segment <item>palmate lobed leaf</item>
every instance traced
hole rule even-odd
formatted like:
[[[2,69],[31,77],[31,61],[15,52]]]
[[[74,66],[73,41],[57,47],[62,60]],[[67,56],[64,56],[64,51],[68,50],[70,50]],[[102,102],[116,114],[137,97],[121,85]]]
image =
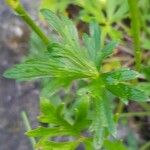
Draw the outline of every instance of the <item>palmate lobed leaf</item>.
[[[107,85],[106,88],[111,92],[118,97],[123,99],[126,100],[133,100],[139,102],[141,102],[148,101],[148,97],[145,93],[145,92],[141,90],[134,87],[134,86],[122,83],[117,83],[119,84],[111,85]]]
[[[90,107],[90,99],[88,95],[84,95],[84,96],[82,95],[77,102],[77,106],[75,108],[75,120],[73,126],[73,127],[75,131],[80,133],[83,129],[84,130],[89,127],[89,126],[91,122],[92,121],[88,119],[88,115]]]
[[[104,136],[107,130],[111,135],[116,136],[116,128],[113,117],[113,113],[111,105],[111,101],[108,97],[108,91],[106,91],[103,81],[100,78],[96,80],[91,82],[88,86],[81,88],[83,89],[78,90],[78,94],[84,96],[87,92],[89,96],[93,101],[92,102],[94,103],[93,106],[94,107],[93,112],[93,118],[91,118],[92,122],[90,127],[90,131],[92,132],[94,137],[93,142],[94,146],[96,149],[100,149],[102,147],[104,139]]]
[[[50,25],[60,34],[62,39],[60,43],[52,42],[48,47],[46,52],[37,56],[30,58],[20,65],[16,65],[13,69],[8,70],[5,74],[5,76],[11,78],[15,78],[19,80],[26,80],[40,78],[50,78],[55,80],[51,84],[46,90],[50,91],[54,90],[54,93],[61,87],[71,83],[72,80],[87,78],[89,79],[89,85],[80,90],[81,94],[84,98],[87,92],[89,98],[94,99],[95,106],[94,113],[95,116],[91,119],[92,123],[91,127],[94,134],[94,145],[96,149],[102,147],[103,141],[105,136],[105,132],[108,131],[111,135],[115,136],[116,132],[115,124],[113,118],[111,105],[111,101],[107,100],[107,95],[103,94],[108,92],[107,89],[115,95],[123,99],[132,99],[138,101],[145,101],[148,97],[141,91],[129,85],[120,82],[137,78],[137,72],[126,69],[122,69],[106,73],[102,73],[100,76],[99,69],[101,64],[103,60],[111,55],[113,51],[116,46],[116,42],[111,42],[103,48],[100,47],[100,30],[98,25],[93,22],[90,26],[90,36],[86,35],[83,37],[85,45],[85,47],[80,46],[77,32],[75,27],[71,21],[66,18],[62,17],[57,17],[55,14],[48,10],[42,10],[42,13]],[[89,120],[87,120],[88,106],[89,104],[87,99],[83,99],[76,108],[76,112],[75,117],[74,124],[70,124],[65,118],[63,110],[64,110],[64,104],[55,107],[50,103],[44,100],[41,106],[42,113],[39,119],[41,122],[46,123],[53,125],[51,128],[40,127],[29,132],[28,131],[28,135],[38,137],[50,137],[66,135],[76,135],[77,133],[78,137],[84,128],[89,127]],[[43,144],[44,150],[48,148],[48,146],[52,146],[52,142],[48,141]],[[68,79],[70,82],[64,81]],[[57,146],[53,143],[56,149]]]
[[[62,103],[60,104],[56,107],[50,100],[43,98],[42,97],[40,107],[41,111],[41,115],[38,117],[40,121],[40,122],[56,125],[63,126],[67,128],[71,128],[71,124],[67,121],[65,120],[64,115],[64,104]]]
[[[77,110],[75,114],[75,121],[73,125],[71,125],[64,119],[62,107],[53,105],[50,100],[44,99],[42,98],[41,104],[41,108],[42,116],[50,119],[48,120],[50,120],[53,118],[57,121],[53,122],[47,122],[49,126],[50,127],[39,127],[35,129],[29,131],[25,134],[31,137],[39,137],[38,143],[37,143],[36,147],[43,149],[43,150],[52,148],[53,149],[61,148],[65,149],[63,150],[68,149],[72,150],[79,145],[82,140],[78,140],[67,142],[59,142],[49,141],[48,139],[53,137],[68,136],[72,136],[79,137],[83,129],[84,131],[85,127],[87,127],[89,126],[89,122],[87,119],[87,113],[89,105],[89,103],[90,102],[86,101],[86,98],[79,100],[78,104],[75,108],[75,110]],[[56,145],[57,143],[57,147]]]
[[[97,73],[96,69],[92,68],[91,69],[91,73],[89,73],[89,69],[86,64],[86,67],[82,65],[83,66],[76,66],[76,64],[74,64],[67,59],[54,58],[53,59],[49,53],[45,53],[42,57],[40,56],[39,56],[29,59],[23,63],[15,66],[15,67],[11,69],[6,71],[4,74],[5,77],[20,80],[29,80],[33,79],[50,77],[61,78],[72,78],[72,80],[74,79],[83,78],[87,78],[91,76],[91,77],[96,75]]]
[[[90,36],[86,34],[83,34],[82,38],[86,49],[87,49],[87,52],[89,60],[90,60],[95,63],[96,67],[97,66],[99,62],[98,61],[97,59],[99,58],[97,57],[99,53],[100,49],[100,43],[101,45],[100,41],[101,43],[100,38],[100,29],[99,25],[93,22],[93,23],[90,24]]]
[[[43,88],[41,92],[42,97],[51,97],[52,96],[58,91],[62,88],[69,86],[71,82],[71,79],[67,78],[54,78],[50,79],[45,83]]]
[[[57,78],[63,86],[63,79],[67,78],[71,81],[80,78],[95,78],[99,76],[98,69],[99,68],[102,61],[111,54],[117,43],[113,42],[112,42],[105,47],[105,48],[101,50],[100,47],[100,31],[99,26],[95,23],[90,24],[90,29],[91,37],[88,37],[91,43],[92,47],[89,47],[89,45],[86,45],[88,49],[82,48],[80,46],[77,32],[75,27],[71,21],[67,19],[62,17],[60,18],[55,15],[55,14],[48,10],[44,9],[42,13],[48,21],[51,26],[61,35],[63,39],[62,43],[52,42],[48,47],[48,52],[43,53],[39,56],[35,56],[32,58],[30,58],[23,63],[19,65],[17,65],[13,68],[5,72],[4,76],[9,78],[13,78],[19,80],[28,80],[40,78],[45,78],[49,77],[53,78]],[[65,29],[65,30],[61,28],[60,24],[62,23],[66,28]],[[71,34],[74,34],[73,38],[70,38]],[[95,50],[94,54],[93,50]]]
[[[141,75],[137,72],[132,70],[131,70],[128,68],[122,68],[111,72],[105,73],[102,74],[101,77],[104,82],[106,83],[104,84],[110,84],[108,85],[115,84],[116,84],[123,81],[131,80],[135,79]]]
[[[119,21],[127,16],[128,10],[129,9],[128,6],[127,0],[122,0],[118,1],[112,0],[107,0],[106,5],[106,13],[108,17],[109,21],[114,22],[115,22]]]
[[[94,146],[96,149],[100,149],[102,147],[105,135],[108,130],[109,134],[115,137],[117,132],[115,123],[113,117],[113,111],[111,106],[111,102],[108,98],[106,94],[103,98],[105,99],[97,99],[93,100],[95,101],[95,111],[93,121],[91,127],[92,130],[94,134],[94,138],[93,142]]]
[[[9,78],[13,78],[19,80],[29,80],[39,78],[53,77],[56,78],[62,78],[62,80],[65,78],[71,78],[72,80],[80,78],[86,78],[99,75],[98,74],[98,72],[93,62],[88,60],[85,53],[80,47],[77,30],[76,29],[72,22],[68,19],[64,17],[58,18],[55,14],[50,11],[45,9],[46,10],[42,10],[42,13],[52,27],[62,36],[62,43],[58,44],[59,43],[54,43],[52,42],[50,47],[47,48],[49,52],[45,52],[44,54],[30,58],[23,63],[19,65],[17,65],[12,69],[9,70],[5,72],[4,76]],[[62,28],[62,25],[64,25],[64,28]]]
[[[41,12],[45,19],[48,21],[49,25],[53,27],[56,31],[58,33],[61,35],[63,42],[68,43],[73,47],[75,48],[79,48],[79,41],[78,34],[77,30],[72,21],[67,18],[68,17],[61,16],[60,18],[55,14],[51,11],[47,9],[42,9]]]

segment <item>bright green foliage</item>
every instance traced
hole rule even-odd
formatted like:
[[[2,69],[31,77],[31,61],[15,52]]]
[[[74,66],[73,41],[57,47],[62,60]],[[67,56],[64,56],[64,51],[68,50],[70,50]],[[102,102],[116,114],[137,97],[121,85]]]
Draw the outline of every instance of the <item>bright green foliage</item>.
[[[62,16],[60,17],[57,16],[49,10],[43,9],[41,12],[49,24],[60,36],[60,40],[51,40],[45,52],[37,54],[29,58],[21,64],[15,66],[11,69],[5,72],[5,77],[12,78],[19,80],[27,80],[40,78],[48,81],[43,90],[43,96],[52,96],[63,87],[71,85],[72,81],[76,81],[77,85],[81,81],[85,81],[85,85],[81,87],[76,91],[77,95],[72,103],[62,102],[56,105],[52,103],[54,97],[50,97],[51,101],[43,99],[41,101],[41,114],[39,117],[39,121],[43,123],[47,123],[49,127],[39,127],[27,133],[27,135],[40,138],[37,144],[37,147],[43,150],[57,149],[70,150],[74,150],[80,143],[84,143],[87,150],[91,147],[91,149],[100,149],[103,145],[104,140],[110,136],[116,137],[116,129],[112,106],[114,100],[110,98],[110,93],[117,97],[121,98],[126,103],[130,100],[141,101],[146,101],[148,98],[144,92],[125,82],[138,78],[138,73],[134,71],[124,68],[109,72],[102,72],[101,67],[105,59],[111,55],[116,45],[116,42],[110,42],[105,47],[101,46],[101,33],[98,24],[92,22],[90,25],[90,35],[85,34],[83,37],[83,45],[80,44],[77,31],[73,23],[67,18]],[[68,140],[68,142],[53,142],[53,137],[63,136],[72,137],[72,141]],[[107,11],[109,17],[112,12],[114,13],[114,9]],[[119,8],[124,10],[120,4],[122,3],[118,2]],[[88,133],[88,137],[83,133]],[[115,145],[109,144],[113,147]],[[44,46],[43,50],[45,50]]]
[[[59,149],[66,150],[72,150],[76,149],[76,148],[79,143],[78,141],[68,142],[64,142],[60,143],[46,140],[43,140],[39,142],[36,147],[41,148],[43,150],[61,150]]]
[[[43,9],[49,9],[53,11],[53,12],[57,12],[64,13],[65,11],[65,10],[71,1],[69,0],[65,0],[57,2],[59,1],[57,0],[42,0],[41,3],[40,8]]]
[[[150,50],[150,44],[149,40],[150,32],[149,26],[148,24],[150,16],[150,1],[148,0],[140,0],[139,2],[140,12],[141,14],[140,19],[141,23],[140,21],[143,30],[145,31],[143,32],[142,33],[142,38],[141,43],[142,41],[142,47],[148,50]]]
[[[132,70],[130,70],[127,68],[121,68],[121,69],[106,73],[102,74],[102,78],[106,84],[112,85],[113,84],[117,84],[118,82],[130,80],[136,79],[139,75],[138,73]]]
[[[44,82],[44,86],[41,92],[42,96],[45,97],[49,97],[53,95],[57,92],[63,87],[68,87],[71,82],[71,79],[67,78],[51,78],[53,79],[48,79]]]
[[[150,79],[150,62],[148,66],[147,64],[146,68],[145,65],[142,69],[143,72],[145,76],[149,81]]]
[[[124,19],[128,17],[128,4],[127,0],[117,0],[119,1],[113,0],[82,0],[70,1],[66,0],[61,2],[57,2],[56,0],[48,1],[50,0],[43,0],[41,6],[41,8],[45,8],[50,9],[54,12],[58,12],[65,13],[66,8],[68,7],[70,3],[73,4],[74,4],[82,8],[84,8],[80,10],[79,16],[78,20],[79,19],[86,22],[90,22],[93,20],[94,20],[100,24],[102,25],[102,41],[104,40],[107,35],[109,35],[112,39],[116,39],[118,40],[121,36],[122,38],[122,34],[119,30],[118,32],[118,27],[113,25],[114,24],[116,24]],[[128,30],[128,28],[121,26],[123,29],[124,30]]]
[[[80,144],[81,141],[82,143],[82,139],[78,138],[80,139],[75,138],[74,141],[70,142],[56,142],[47,140],[51,137],[64,136],[71,136],[80,137],[81,132],[89,125],[90,121],[91,120],[88,120],[87,116],[89,108],[89,101],[85,98],[78,101],[78,105],[75,107],[74,118],[76,118],[72,121],[67,121],[70,120],[70,119],[66,117],[65,112],[66,109],[63,104],[57,105],[57,106],[53,104],[48,100],[46,99],[42,99],[41,102],[41,114],[38,118],[40,122],[45,123],[46,123],[50,126],[48,128],[44,127],[39,127],[35,129],[28,132],[27,133],[28,136],[36,137],[40,137],[40,139],[37,145],[38,148],[42,148],[44,150],[49,148],[54,149],[64,148],[64,150],[72,150]]]
[[[108,34],[112,39],[118,39],[122,37],[122,34],[119,30],[118,32],[117,26],[113,27],[112,27],[115,22],[116,24],[119,22],[120,22],[128,16],[128,4],[127,0],[117,0],[119,1],[113,0],[84,0],[82,1],[78,0],[74,3],[84,8],[80,13],[80,19],[86,22],[89,22],[93,20],[97,20],[95,21],[102,25],[102,39],[103,41]],[[123,30],[125,30],[128,28],[124,28],[123,26]]]
[[[104,144],[104,148],[105,146],[106,150],[127,150],[127,148],[123,145],[121,141],[105,141]]]
[[[65,0],[61,1],[53,0],[42,0],[42,2],[40,8],[46,8],[51,10],[54,12],[58,12],[66,14],[66,8],[70,5],[68,4],[73,4],[78,6],[82,8],[81,9],[79,13],[79,16],[77,16],[76,20],[81,20],[89,23],[90,22],[94,20],[99,23],[102,27],[102,36],[101,34],[102,41],[104,41],[106,36],[108,35],[111,39],[117,39],[117,40],[123,37],[123,33],[125,33],[121,31],[125,31],[130,37],[131,33],[129,27],[125,25],[124,25],[123,21],[129,17],[129,8],[127,0],[76,0]],[[141,37],[141,45],[143,49],[149,50],[150,48],[149,35],[150,37],[150,29],[148,28],[149,24],[148,24],[150,16],[150,1],[148,0],[138,0],[137,2],[140,9],[141,16],[139,13],[139,17],[142,29],[144,32],[140,31],[142,32]]]
[[[35,35],[37,34],[33,32],[32,33],[30,37],[29,44],[29,55],[34,56],[34,55],[38,55],[40,53],[44,53],[47,49],[47,47],[44,43],[39,37],[40,36]]]
[[[123,99],[129,99],[141,102],[146,100],[147,99],[149,98],[144,94],[144,92],[140,90],[135,88],[136,87],[133,87],[130,85],[125,84],[121,83],[114,85],[107,85],[107,88],[115,95]]]

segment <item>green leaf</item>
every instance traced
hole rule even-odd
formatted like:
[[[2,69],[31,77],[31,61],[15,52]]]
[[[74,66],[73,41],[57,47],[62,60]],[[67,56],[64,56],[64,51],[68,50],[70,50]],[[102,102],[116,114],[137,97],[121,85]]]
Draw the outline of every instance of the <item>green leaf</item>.
[[[41,13],[48,22],[53,28],[54,29],[60,34],[61,34],[62,37],[64,35],[64,31],[62,30],[65,28],[62,28],[63,23],[59,18],[57,15],[54,15],[56,14],[51,11],[47,9],[43,9],[39,11],[41,11]]]
[[[145,92],[147,96],[150,96],[150,82],[142,82],[137,85],[139,88],[140,89],[141,89]]]
[[[46,51],[47,47],[46,46],[36,33],[32,32],[30,37],[29,44],[29,56],[35,56],[39,54],[42,54]]]
[[[44,97],[51,97],[53,95],[62,88],[68,86],[69,85],[71,81],[70,82],[69,78],[54,78],[50,79],[45,85],[44,83],[44,88],[42,90],[41,95]]]
[[[49,123],[57,125],[61,124],[60,123],[56,116],[57,116],[56,113],[56,112],[58,108],[58,105],[57,107],[54,105],[53,104],[51,101],[45,98],[41,98],[40,103],[40,109],[41,113],[39,117],[37,118],[41,121],[39,122],[45,123]]]
[[[111,20],[112,16],[114,13],[116,8],[116,4],[117,4],[115,0],[107,0],[106,3],[106,8],[107,14],[109,21]]]
[[[125,18],[128,14],[129,7],[128,4],[127,0],[121,0],[120,3],[121,3],[119,8],[118,9],[112,16],[112,21],[115,22],[122,20],[122,18]]]
[[[73,80],[80,78],[90,78],[97,77],[99,74],[97,69],[93,62],[88,59],[87,55],[87,51],[84,49],[80,48],[79,43],[78,34],[76,29],[72,21],[67,18],[63,17],[59,18],[54,13],[49,10],[45,9],[44,9],[40,11],[42,12],[42,13],[49,23],[62,37],[63,41],[58,44],[58,43],[52,41],[50,45],[47,47],[48,51],[43,54],[39,54],[39,55],[32,58],[30,58],[21,64],[17,65],[13,68],[5,72],[4,76],[9,78],[13,78],[19,80],[29,80],[33,79],[50,77],[57,78],[62,78],[59,81],[68,78],[72,81]]]
[[[111,55],[113,51],[116,47],[117,46],[117,42],[113,41],[112,41],[106,45],[102,50],[102,55],[101,53],[102,56],[101,57],[102,59],[106,58],[110,55]]]
[[[103,98],[104,98],[102,102],[103,104],[104,109],[105,117],[107,121],[107,128],[110,134],[114,136],[115,138],[117,133],[116,125],[114,121],[113,110],[112,106],[112,102],[110,98],[109,96],[108,98],[108,91],[105,91],[104,96],[103,94]]]
[[[94,44],[95,55],[96,54],[98,53],[96,52],[100,50],[100,37],[101,33],[100,32],[100,28],[98,24],[94,22],[90,23],[90,35]]]
[[[79,145],[79,141],[64,142],[57,142],[45,140],[41,140],[36,146],[38,148],[44,150],[61,150],[59,149],[66,150],[72,150],[77,149],[75,148]]]
[[[103,83],[100,78],[99,79],[94,81],[85,89],[82,89],[82,93],[85,90],[90,94],[93,99],[94,107],[93,105],[94,109],[93,112],[92,123],[90,128],[93,133],[93,143],[95,148],[99,149],[102,147],[103,141],[105,136],[104,136],[106,131],[107,131],[114,136],[116,135],[116,129],[115,124],[113,118],[112,110],[111,106],[111,102],[109,100],[107,96],[109,95],[105,94],[107,95],[104,94],[108,92],[106,90],[105,92],[105,87],[103,84]]]
[[[61,36],[65,42],[70,44],[71,45],[75,48],[79,48],[79,42],[78,33],[76,28],[73,23],[73,22],[66,17],[61,16],[60,19],[57,15],[51,11],[47,9],[42,9],[41,12],[45,19],[48,21],[49,25],[53,27]]]
[[[94,46],[93,41],[92,43],[92,39],[88,34],[84,33],[82,37],[83,42],[86,49],[88,53],[88,58],[93,61],[95,61],[95,52],[93,52]]]
[[[150,66],[146,66],[142,68],[142,70],[146,78],[150,81]]]
[[[110,141],[106,140],[104,143],[104,148],[107,150],[127,150],[127,149],[124,144],[120,141]]]
[[[68,129],[60,127],[55,127],[49,128],[43,127],[39,127],[37,128],[27,132],[26,135],[33,137],[53,137],[60,136],[64,135],[62,136],[69,135],[73,135],[73,133],[69,130],[71,129]]]
[[[70,2],[69,0],[61,1],[59,1],[59,4],[57,0],[50,0],[52,1],[48,0],[42,0],[40,6],[41,9],[46,9],[44,8],[48,9],[53,10],[51,11],[58,12],[65,13],[65,11]]]
[[[100,50],[100,45],[101,41],[100,36],[101,38],[100,28],[98,24],[94,22],[90,23],[90,29],[91,43],[88,44],[92,44],[93,42],[93,49],[91,49],[91,53],[93,53],[93,57],[92,55],[94,61],[95,61],[96,66],[98,66],[99,62],[99,60],[97,60],[97,56]]]
[[[86,150],[92,150],[93,148],[92,138],[88,139],[84,141],[84,145]]]
[[[102,74],[101,77],[103,81],[107,84],[116,84],[120,82],[121,81],[132,80],[137,78],[138,76],[139,78],[139,73],[135,71],[131,70],[130,70],[127,68],[121,68],[121,69],[106,73]]]
[[[50,77],[61,78],[67,78],[71,79],[86,78],[93,76],[97,76],[99,74],[98,73],[95,67],[81,59],[80,62],[78,62],[80,58],[81,57],[76,56],[79,58],[71,58],[74,56],[68,56],[67,58],[67,53],[63,54],[65,55],[61,57],[53,57],[51,56],[52,54],[48,52],[42,55],[31,58],[30,58],[23,63],[15,66],[14,68],[7,70],[4,74],[5,77],[20,80],[29,80],[33,79]]]
[[[50,100],[43,98],[41,98],[40,103],[40,110],[43,115],[49,116],[50,115],[51,116],[55,114],[56,110],[56,109],[52,103],[51,104]]]
[[[52,63],[54,63],[54,62],[50,57],[48,61],[48,58],[46,54],[48,53],[44,54],[46,55],[43,55],[40,57],[37,56],[37,57],[27,59],[26,61],[21,64],[16,65],[11,69],[7,70],[4,74],[5,77],[10,78],[16,79],[22,81],[27,80],[31,80],[39,78],[44,78],[52,76],[50,74],[50,72]]]
[[[77,105],[75,109],[75,121],[73,125],[73,128],[77,131],[75,132],[80,132],[84,129],[88,127],[90,123],[90,119],[89,121],[87,117],[88,116],[89,106],[89,97],[88,95],[84,95],[78,100]]]
[[[53,105],[50,100],[49,100],[42,98],[41,101],[41,113],[42,113],[38,118],[41,122],[45,123],[49,123],[50,125],[50,123],[54,125],[55,125],[59,126],[58,125],[62,126],[66,128],[71,128],[71,125],[65,120],[64,115],[64,105],[62,102],[60,105],[56,106]]]
[[[126,84],[120,83],[119,84],[113,85],[107,85],[106,88],[115,95],[123,99],[127,99],[128,101],[128,99],[140,102],[143,102],[148,100],[148,98],[144,92],[145,91],[142,91],[132,86]]]
[[[111,135],[116,136],[116,128],[113,118],[113,114],[111,106],[111,102],[109,100],[106,95],[105,96],[101,96],[105,99],[100,98],[99,101],[97,98],[95,101],[94,112],[95,110],[92,126],[91,124],[91,128],[94,133],[94,147],[98,149],[100,149],[102,146],[104,139],[106,130],[108,130]]]
[[[100,65],[104,59],[111,55],[112,54],[114,49],[116,48],[117,44],[117,42],[113,41],[112,41],[109,43],[102,49],[101,50],[99,53],[97,57],[98,63],[99,61],[99,67]]]

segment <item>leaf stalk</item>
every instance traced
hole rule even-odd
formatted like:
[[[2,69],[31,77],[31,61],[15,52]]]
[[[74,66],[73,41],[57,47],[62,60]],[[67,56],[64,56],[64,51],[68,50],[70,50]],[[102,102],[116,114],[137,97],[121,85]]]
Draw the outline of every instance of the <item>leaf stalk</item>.
[[[9,7],[19,15],[32,29],[42,40],[47,46],[49,44],[49,40],[47,36],[45,34],[35,23],[29,15],[21,3],[20,0],[5,0],[6,4],[10,6]]]
[[[135,61],[135,69],[138,71],[140,71],[141,67],[142,55],[141,48],[140,33],[140,14],[138,6],[138,1],[136,0],[128,0],[129,7],[131,18],[131,28],[133,39],[134,45]]]

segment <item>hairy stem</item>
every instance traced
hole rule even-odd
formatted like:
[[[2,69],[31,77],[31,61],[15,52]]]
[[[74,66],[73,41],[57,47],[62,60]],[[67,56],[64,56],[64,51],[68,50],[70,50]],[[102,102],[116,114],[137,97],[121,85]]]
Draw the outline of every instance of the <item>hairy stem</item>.
[[[26,112],[22,111],[21,114],[25,127],[27,131],[32,129],[31,128],[27,115]],[[33,150],[36,143],[36,140],[32,137],[30,137],[30,140],[33,148]]]
[[[134,44],[135,58],[135,69],[138,71],[140,71],[141,65],[142,54],[141,50],[140,33],[140,19],[138,5],[138,0],[128,0],[129,7],[131,16],[131,27]]]
[[[26,22],[33,30],[42,40],[47,46],[49,44],[49,40],[48,38],[43,32],[35,23],[31,18],[23,6],[20,2],[20,0],[5,0],[8,5],[9,5],[12,10],[13,10]]]

